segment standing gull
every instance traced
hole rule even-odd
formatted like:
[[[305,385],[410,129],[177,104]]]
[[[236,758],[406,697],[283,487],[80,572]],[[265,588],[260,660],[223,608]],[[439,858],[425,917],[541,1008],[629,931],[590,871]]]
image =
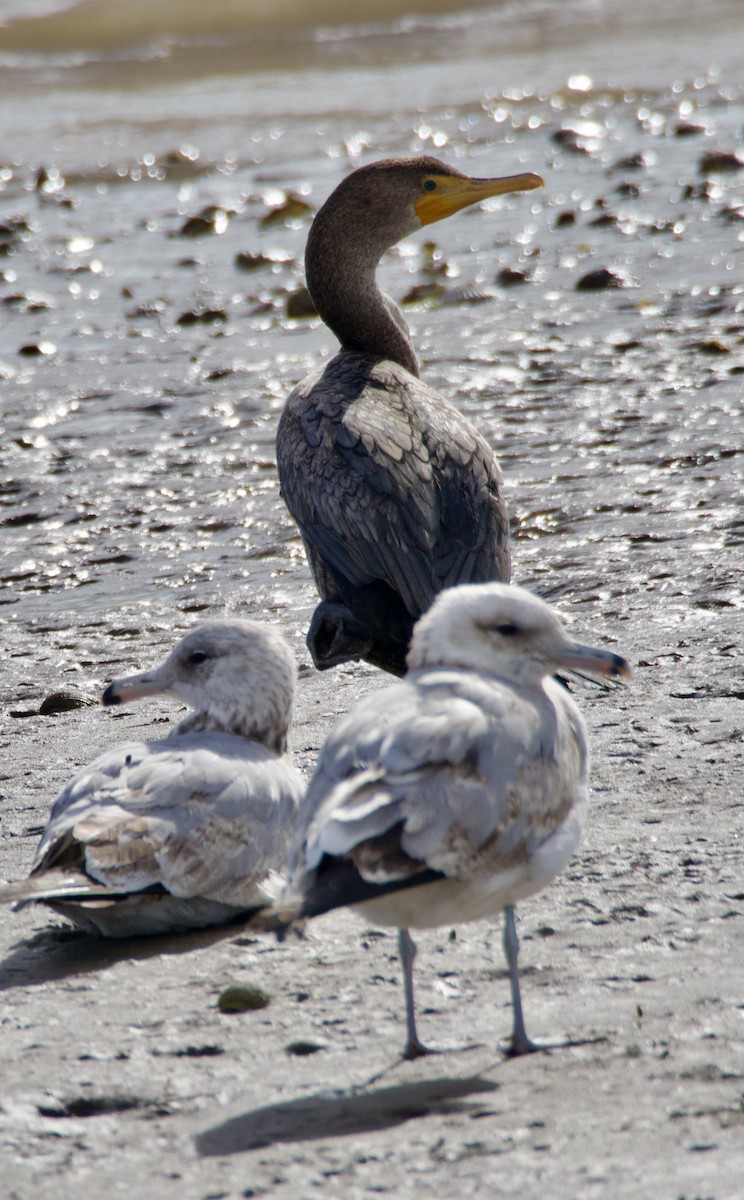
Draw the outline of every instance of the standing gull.
[[[43,902],[88,930],[115,937],[172,932],[222,923],[265,904],[272,874],[283,867],[304,784],[286,754],[296,675],[294,657],[284,637],[276,629],[246,620],[227,620],[202,625],[185,636],[159,668],[112,682],[101,697],[107,707],[167,692],[195,710],[161,741],[127,743],[99,757],[67,785],[55,802],[28,879],[0,888],[0,901]]]
[[[359,658],[402,676],[413,624],[442,589],[461,583],[510,579],[509,531],[499,466],[488,443],[453,405],[419,379],[419,368],[403,313],[376,283],[376,269],[383,252],[418,229],[488,197],[542,186],[541,177],[529,173],[494,179],[474,179],[430,156],[376,162],[352,172],[336,189],[315,217],[308,240],[305,260],[307,285],[319,314],[341,342],[340,352],[325,366],[302,381],[289,396],[277,430],[277,458],[282,495],[301,532],[321,601],[313,615],[307,642],[319,670]]]
[[[589,671],[613,678],[630,674],[627,662],[618,655],[570,640],[558,616],[541,600],[519,587],[490,583],[462,586],[442,593],[414,630],[406,678],[362,702],[335,727],[322,750],[298,818],[298,831],[290,856],[288,892],[278,907],[279,926],[349,904],[373,924],[397,926],[405,987],[408,1059],[426,1053],[416,1030],[412,974],[416,947],[407,929],[434,927],[489,917],[505,909],[504,944],[511,987],[514,1024],[508,1052],[515,1055],[536,1049],[526,1034],[520,996],[514,904],[542,889],[565,867],[579,844],[586,807],[589,757],[585,724],[570,694],[550,676],[556,669]]]

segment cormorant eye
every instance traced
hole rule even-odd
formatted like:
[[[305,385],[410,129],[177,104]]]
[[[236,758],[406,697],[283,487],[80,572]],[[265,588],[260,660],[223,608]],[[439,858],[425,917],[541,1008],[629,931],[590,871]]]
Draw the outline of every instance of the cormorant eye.
[[[519,632],[519,627],[513,623],[502,623],[492,627],[494,631],[502,637],[511,638],[516,636]]]
[[[196,650],[190,654],[188,661],[190,665],[198,666],[208,660],[208,656],[204,651]]]
[[[437,184],[434,179],[428,178],[423,181],[422,187],[424,191],[431,192],[437,189]]]

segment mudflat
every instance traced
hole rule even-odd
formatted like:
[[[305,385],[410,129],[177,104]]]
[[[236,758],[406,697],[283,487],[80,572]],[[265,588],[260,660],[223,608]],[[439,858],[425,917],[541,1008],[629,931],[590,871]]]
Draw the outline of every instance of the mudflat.
[[[421,1036],[444,1052],[412,1064],[398,1062],[405,1021],[395,935],[333,913],[282,945],[241,928],[117,943],[91,939],[40,908],[0,912],[2,1193],[16,1200],[131,1194],[149,1198],[505,1196],[578,1200],[739,1200],[744,1172],[742,613],[742,391],[744,375],[744,169],[740,155],[744,94],[735,78],[661,67],[645,89],[578,77],[544,91],[464,95],[440,109],[342,117],[297,116],[294,132],[271,142],[272,117],[255,118],[265,158],[210,156],[205,122],[192,155],[170,112],[95,170],[72,153],[14,165],[0,192],[0,363],[5,409],[1,505],[5,653],[0,663],[1,877],[24,875],[56,791],[93,755],[131,736],[159,737],[181,714],[165,702],[110,713],[93,704],[110,678],[151,664],[197,620],[232,613],[280,623],[302,662],[293,742],[297,764],[308,772],[333,720],[386,679],[365,665],[316,674],[303,647],[314,594],[296,530],[280,502],[272,449],[278,412],[289,388],[334,347],[328,332],[286,305],[302,284],[301,253],[312,211],[284,206],[291,193],[316,208],[350,161],[432,148],[478,175],[531,169],[545,175],[546,192],[459,216],[405,245],[383,268],[384,286],[406,307],[425,377],[462,407],[499,450],[512,517],[514,578],[559,606],[580,639],[619,650],[633,662],[635,676],[623,689],[576,691],[591,733],[593,802],[583,844],[570,868],[546,892],[519,906],[523,993],[530,1034],[572,1043],[515,1062],[502,1059],[498,1043],[511,1026],[500,926],[483,922],[421,935],[416,970]],[[239,1014],[220,1012],[217,998],[232,983],[262,988],[269,1005]],[[342,128],[357,138],[336,155]]]

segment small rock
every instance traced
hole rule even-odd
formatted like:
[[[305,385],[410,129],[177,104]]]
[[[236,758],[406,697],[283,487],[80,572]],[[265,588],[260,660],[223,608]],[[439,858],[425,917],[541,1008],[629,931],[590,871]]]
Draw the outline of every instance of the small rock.
[[[165,307],[165,303],[161,300],[140,304],[131,309],[126,312],[127,319],[156,318],[163,314]]]
[[[680,121],[673,127],[673,135],[677,137],[684,137],[701,135],[706,132],[705,126],[685,121]]]
[[[425,302],[436,301],[442,299],[447,291],[446,287],[440,283],[435,281],[414,285],[403,297],[401,303],[404,305],[411,305]]]
[[[215,234],[219,235],[225,232],[228,222],[228,216],[225,210],[216,206],[208,206],[197,215],[187,218],[178,232],[178,236],[195,238]]]
[[[622,278],[606,268],[598,268],[580,277],[575,286],[578,291],[589,291],[613,288],[621,288],[625,286]]]
[[[613,165],[613,169],[620,170],[642,170],[647,168],[649,164],[648,157],[641,152],[637,152],[626,156],[620,159]]]
[[[156,165],[167,174],[168,179],[188,178],[197,174],[202,169],[199,163],[199,151],[194,147],[189,146],[188,148],[179,148],[166,152],[158,157]]]
[[[11,217],[0,222],[0,240],[7,241],[30,232],[30,227],[25,218],[15,218]]]
[[[589,152],[587,147],[575,130],[563,128],[555,131],[551,135],[551,140],[555,143],[572,152],[585,154]]]
[[[305,1040],[300,1039],[290,1043],[284,1048],[287,1054],[300,1057],[309,1056],[321,1051],[326,1048],[326,1043],[317,1041]]]
[[[51,1096],[45,1101],[36,1105],[40,1116],[58,1118],[87,1118],[102,1115],[110,1115],[146,1107],[148,1103],[139,1096],[123,1095],[80,1096],[67,1099]]]
[[[217,1006],[220,1012],[227,1013],[238,1013],[262,1009],[270,1004],[270,996],[259,987],[251,984],[233,984],[224,989],[218,999]]]
[[[576,222],[576,217],[575,213],[569,210],[564,210],[556,216],[553,226],[554,229],[560,229],[575,226]]]
[[[25,344],[18,349],[18,354],[28,357],[50,357],[57,353],[57,346],[52,342],[47,340],[43,340],[38,343],[31,343]]]
[[[59,691],[50,694],[44,698],[39,707],[39,715],[52,715],[94,705],[96,701],[86,695],[65,691]]]
[[[728,206],[724,206],[716,215],[721,218],[727,223],[732,224],[736,224],[744,222],[744,207],[733,204]]]
[[[177,318],[176,323],[181,326],[188,326],[200,323],[221,323],[227,321],[227,314],[224,309],[212,308],[206,306],[198,305],[191,310],[186,311]]]
[[[47,519],[48,514],[43,513],[35,510],[26,509],[1,520],[0,524],[9,527],[17,527],[39,523]]]
[[[234,260],[236,268],[248,272],[260,269],[264,267],[272,265],[272,259],[262,253],[253,253],[244,251],[236,254]]]
[[[171,1052],[174,1057],[189,1057],[193,1058],[202,1057],[214,1057],[222,1055],[225,1051],[221,1045],[209,1043],[200,1045],[188,1045],[185,1047],[177,1049]]]
[[[52,306],[47,300],[39,296],[28,295],[21,293],[15,293],[2,298],[2,304],[19,312],[26,313],[32,313],[49,310]]]
[[[37,170],[34,182],[35,190],[47,193],[54,193],[59,191],[65,186],[65,179],[56,167],[52,167],[48,169],[42,165]]]
[[[302,287],[288,295],[286,302],[286,317],[293,319],[311,318],[317,316],[317,310],[307,288]]]
[[[214,231],[213,223],[209,220],[200,216],[194,216],[187,219],[178,231],[180,236],[187,237],[198,237],[212,234]]]
[[[310,204],[294,194],[289,194],[283,203],[269,210],[260,220],[260,225],[265,228],[278,224],[282,224],[312,214],[314,210]]]
[[[699,170],[702,174],[729,172],[737,171],[744,168],[744,159],[734,152],[716,151],[710,151],[703,154],[699,161]]]
[[[717,191],[707,179],[698,184],[686,184],[682,191],[682,200],[709,200],[713,199]]]
[[[525,283],[529,280],[526,273],[517,269],[506,267],[499,271],[496,277],[496,283],[503,287],[508,287]]]

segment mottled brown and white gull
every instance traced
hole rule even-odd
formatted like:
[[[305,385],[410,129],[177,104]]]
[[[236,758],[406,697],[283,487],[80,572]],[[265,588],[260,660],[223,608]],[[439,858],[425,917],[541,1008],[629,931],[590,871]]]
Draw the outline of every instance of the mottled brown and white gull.
[[[0,888],[1,901],[43,902],[86,929],[114,937],[172,932],[222,923],[266,904],[274,873],[283,867],[304,783],[288,757],[287,746],[296,677],[295,659],[282,633],[266,625],[239,619],[207,623],[189,632],[157,669],[116,680],[103,692],[103,705],[116,705],[166,692],[194,709],[164,740],[128,742],[100,756],[66,786],[55,802],[28,879]]]
[[[416,1030],[412,970],[416,949],[408,931],[491,917],[505,909],[504,942],[512,993],[513,1027],[508,1052],[519,1055],[535,1048],[524,1028],[518,974],[514,903],[543,889],[567,864],[579,844],[587,802],[589,755],[585,723],[570,693],[551,676],[556,669],[586,671],[613,678],[630,674],[627,662],[616,654],[570,640],[558,616],[546,603],[523,589],[496,583],[462,586],[443,592],[414,628],[407,678],[363,701],[335,727],[322,750],[299,815],[297,836],[290,854],[288,891],[276,908],[277,927],[348,904],[374,924],[398,927],[405,986],[407,1026],[406,1058],[425,1053]]]

